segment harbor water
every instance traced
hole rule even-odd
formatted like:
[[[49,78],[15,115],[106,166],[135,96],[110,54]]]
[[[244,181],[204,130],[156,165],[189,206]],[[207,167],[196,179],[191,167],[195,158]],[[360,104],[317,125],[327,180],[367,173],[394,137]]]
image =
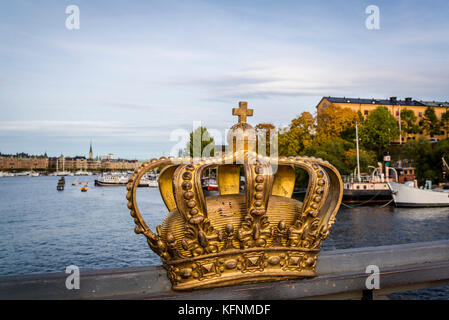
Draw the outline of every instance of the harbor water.
[[[126,191],[124,187],[94,187],[94,176],[78,177],[82,184],[71,185],[76,177],[65,177],[66,183],[64,191],[56,191],[58,177],[16,177],[0,178],[0,276],[57,272],[64,272],[67,266],[76,264],[81,270],[114,268],[160,264],[160,259],[149,248],[143,236],[134,234],[134,222],[130,216],[125,197]],[[449,239],[449,208],[425,208],[419,209],[387,207],[342,207],[337,215],[337,221],[331,230],[329,238],[323,243],[322,250],[326,250],[408,243]],[[138,193],[139,207],[145,219],[153,230],[161,223],[167,212],[157,188],[139,188]],[[391,299],[449,299],[449,287],[435,288],[390,295]],[[79,188],[88,183],[88,192],[81,192]]]

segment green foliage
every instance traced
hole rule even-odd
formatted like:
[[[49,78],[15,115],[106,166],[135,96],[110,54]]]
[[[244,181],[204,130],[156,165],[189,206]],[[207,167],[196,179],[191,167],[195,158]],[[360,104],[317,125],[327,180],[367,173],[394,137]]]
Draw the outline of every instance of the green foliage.
[[[419,184],[424,184],[426,180],[432,180],[433,184],[442,181],[442,156],[448,161],[449,157],[449,139],[444,139],[434,144],[422,136],[419,140],[410,140],[404,145],[404,149],[406,157],[413,160],[413,165],[416,168],[415,173]]]
[[[191,157],[207,157],[214,156],[215,148],[215,144],[214,140],[209,133],[205,127],[199,127],[190,133],[190,138],[185,151],[186,154]]]
[[[359,158],[360,168],[361,172],[368,172],[370,171],[368,167],[368,166],[373,165],[376,163],[376,155],[373,151],[363,150],[363,149],[359,151]],[[350,171],[357,167],[357,156],[356,149],[349,149],[345,154],[345,162]]]
[[[289,127],[279,131],[278,139],[280,156],[287,156],[306,155],[313,156],[327,160],[331,163],[339,170],[341,174],[351,174],[356,166],[355,122],[364,123],[363,117],[359,111],[358,113],[346,108],[328,108],[319,113],[315,119],[309,112],[304,112],[298,117],[293,119]],[[360,149],[361,172],[368,172],[368,165],[375,165],[376,161],[376,154],[369,150]],[[317,128],[317,122],[321,124]],[[306,179],[302,176],[300,180]]]
[[[406,109],[402,109],[400,114],[401,118],[401,130],[403,134],[407,137],[407,134],[415,134],[419,132],[419,128],[417,124],[417,119],[413,111],[405,108]]]
[[[440,134],[440,128],[441,124],[436,115],[434,108],[429,106],[430,107],[427,107],[424,113],[423,120],[423,126],[425,131],[431,136]]]
[[[446,134],[446,138],[448,138],[449,130],[449,110],[446,110],[441,116],[441,120],[440,124],[443,129],[444,129]]]
[[[381,160],[384,152],[387,151],[391,141],[396,140],[399,136],[399,128],[396,120],[390,113],[386,107],[378,107],[369,113],[364,124],[360,128],[359,132],[361,143],[367,150],[371,150],[375,152],[379,160]]]
[[[316,144],[312,145],[305,149],[305,154],[316,157],[321,158],[328,161],[333,165],[339,170],[340,174],[346,175],[351,173],[354,167],[349,167],[345,160],[345,156],[347,151],[354,146],[354,143],[349,142],[341,138],[335,137],[330,137],[324,141],[320,144]]]

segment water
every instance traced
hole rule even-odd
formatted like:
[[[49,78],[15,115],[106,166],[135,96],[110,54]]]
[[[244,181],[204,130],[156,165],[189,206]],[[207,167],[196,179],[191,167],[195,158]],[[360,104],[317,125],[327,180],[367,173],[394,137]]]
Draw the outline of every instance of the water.
[[[143,235],[137,235],[133,232],[134,223],[126,206],[125,187],[94,187],[94,177],[78,177],[83,183],[88,182],[89,192],[80,192],[81,185],[71,186],[75,177],[66,177],[66,186],[64,191],[56,191],[58,177],[20,177],[0,179],[0,276],[9,275],[56,272],[64,272],[66,267],[73,264],[82,269],[96,269],[151,265],[160,264],[160,259],[149,248]],[[337,215],[337,221],[332,228],[329,238],[323,243],[322,250],[327,250],[439,240],[449,238],[449,208],[417,209],[386,207],[358,207],[351,209],[342,207]],[[162,221],[167,212],[157,188],[139,188],[138,193],[139,206],[152,230]],[[444,288],[423,290],[391,296],[393,298],[440,298],[449,299],[449,286]]]

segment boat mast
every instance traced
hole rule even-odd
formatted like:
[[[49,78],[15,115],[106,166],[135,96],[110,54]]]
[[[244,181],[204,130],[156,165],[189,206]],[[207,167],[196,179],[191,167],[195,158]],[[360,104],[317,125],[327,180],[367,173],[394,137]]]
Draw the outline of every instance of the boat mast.
[[[357,176],[358,182],[361,182],[360,169],[359,149],[359,144],[358,129],[358,125],[356,121],[356,142],[357,160]]]

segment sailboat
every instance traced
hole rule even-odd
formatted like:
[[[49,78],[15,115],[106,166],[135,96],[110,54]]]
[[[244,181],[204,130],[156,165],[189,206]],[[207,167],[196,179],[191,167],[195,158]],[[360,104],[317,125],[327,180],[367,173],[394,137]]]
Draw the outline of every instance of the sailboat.
[[[359,140],[358,133],[358,126],[356,122],[356,142],[357,164],[356,173],[354,174],[355,178],[346,179],[343,184],[343,204],[354,204],[358,205],[365,204],[385,204],[392,200],[391,192],[388,187],[387,182],[389,176],[385,177],[381,172],[382,163],[379,163],[379,168],[375,168],[370,176],[362,176],[360,172]],[[396,175],[396,181],[397,179],[397,173],[394,168],[386,166],[384,171],[388,174],[390,169],[394,171]]]
[[[59,176],[66,176],[70,175],[70,172],[66,171],[65,170],[65,158],[64,156],[62,157],[63,161],[62,160],[63,167],[63,171],[59,172],[58,169],[59,158],[58,160],[57,158],[56,165],[56,175]]]

